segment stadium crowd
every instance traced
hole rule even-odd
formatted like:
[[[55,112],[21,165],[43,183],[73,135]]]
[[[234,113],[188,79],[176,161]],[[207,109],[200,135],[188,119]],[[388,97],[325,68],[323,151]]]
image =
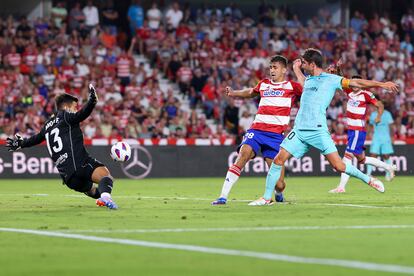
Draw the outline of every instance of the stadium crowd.
[[[392,21],[386,14],[367,17],[356,10],[352,16],[349,29],[333,24],[331,14],[323,9],[305,22],[284,8],[277,9],[272,6],[259,5],[259,19],[246,16],[234,3],[222,9],[213,6],[203,7],[181,6],[176,2],[167,7],[160,7],[154,2],[150,9],[143,10],[138,1],[133,1],[126,14],[118,14],[111,1],[97,8],[91,0],[83,7],[78,3],[68,10],[64,0],[52,8],[50,18],[39,18],[29,23],[25,16],[17,20],[11,16],[0,20],[0,139],[18,132],[26,136],[34,134],[54,109],[53,96],[66,91],[86,99],[88,81],[95,82],[101,100],[91,118],[82,124],[86,138],[163,138],[214,138],[239,137],[252,123],[257,107],[258,99],[233,99],[225,96],[224,89],[228,85],[236,89],[254,86],[267,75],[267,56],[282,54],[292,61],[307,47],[316,47],[324,53],[326,65],[333,64],[342,58],[344,75],[348,77],[358,74],[368,79],[397,81],[402,91],[395,97],[378,90],[378,94],[395,118],[395,138],[414,137],[414,67],[413,62],[414,16],[410,10],[398,21]],[[346,104],[346,95],[338,92],[327,111],[329,123],[334,137],[340,139],[345,137],[344,117]],[[127,16],[130,29],[124,32],[119,26],[119,16]],[[136,59],[137,54],[150,60],[152,71],[145,70],[145,63]],[[160,87],[160,76],[168,78],[173,85]],[[287,78],[295,80],[291,69]]]

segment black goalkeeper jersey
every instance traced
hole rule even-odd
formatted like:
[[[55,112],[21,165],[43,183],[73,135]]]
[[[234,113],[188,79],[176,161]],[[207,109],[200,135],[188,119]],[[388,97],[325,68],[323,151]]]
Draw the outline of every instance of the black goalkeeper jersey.
[[[76,113],[71,113],[66,111],[60,110],[53,116],[47,120],[39,133],[29,138],[23,140],[22,148],[29,147],[39,144],[44,141],[46,141],[48,151],[58,170],[65,184],[70,178],[87,159],[89,155],[84,145],[82,132],[79,124],[89,116],[93,110],[96,104],[96,101],[89,99],[87,103]]]

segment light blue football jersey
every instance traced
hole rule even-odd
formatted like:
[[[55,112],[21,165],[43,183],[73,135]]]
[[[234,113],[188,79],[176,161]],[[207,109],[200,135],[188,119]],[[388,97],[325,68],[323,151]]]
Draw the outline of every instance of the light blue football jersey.
[[[295,128],[302,130],[313,130],[328,129],[326,119],[326,111],[335,94],[337,88],[342,90],[342,86],[341,82],[343,77],[333,74],[329,74],[324,72],[317,76],[308,76],[304,83],[303,92],[301,97],[299,110],[295,120]]]
[[[372,112],[369,119],[369,123],[374,126],[374,130],[373,134],[372,143],[380,143],[389,142],[391,141],[390,130],[390,126],[394,121],[390,112],[386,110],[384,110],[383,114],[382,114],[380,123],[376,124],[375,121],[376,116],[377,118],[377,111]]]

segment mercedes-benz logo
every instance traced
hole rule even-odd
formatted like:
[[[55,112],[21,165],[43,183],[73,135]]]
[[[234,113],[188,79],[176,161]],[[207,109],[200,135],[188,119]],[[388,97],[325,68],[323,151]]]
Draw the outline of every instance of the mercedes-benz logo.
[[[152,157],[147,149],[139,145],[131,145],[131,157],[129,161],[122,164],[121,168],[125,175],[131,178],[136,179],[140,179],[144,178],[151,172],[152,166]]]

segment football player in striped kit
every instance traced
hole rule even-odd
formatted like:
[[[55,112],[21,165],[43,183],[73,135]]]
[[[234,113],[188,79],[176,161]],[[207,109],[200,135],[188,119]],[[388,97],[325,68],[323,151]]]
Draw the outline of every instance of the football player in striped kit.
[[[228,169],[222,189],[222,191],[219,198],[211,203],[213,205],[222,205],[226,204],[228,196],[232,187],[238,180],[244,166],[260,152],[268,165],[270,166],[273,159],[279,151],[280,145],[285,136],[283,134],[289,125],[291,109],[296,99],[300,97],[302,92],[302,88],[300,84],[291,81],[287,81],[285,76],[287,71],[288,61],[284,56],[276,55],[270,59],[269,69],[270,77],[262,80],[253,88],[248,88],[240,90],[234,90],[230,87],[226,87],[226,92],[229,97],[251,98],[260,96],[259,108],[252,124],[249,130],[245,134],[242,142],[238,148],[238,156],[234,164]],[[275,187],[275,198],[277,202],[283,202],[284,198],[282,193],[285,187],[283,172]]]
[[[372,165],[386,170],[390,176],[389,180],[395,177],[395,167],[380,160],[374,157],[365,156],[365,149],[364,145],[366,137],[366,125],[368,106],[370,104],[375,106],[377,110],[377,115],[375,119],[376,124],[380,123],[382,115],[384,111],[384,106],[382,102],[376,98],[374,94],[371,92],[357,88],[353,88],[350,90],[346,91],[348,98],[346,114],[346,121],[348,132],[348,138],[347,145],[343,160],[346,163],[351,163],[354,156],[356,158],[359,164]],[[331,193],[345,193],[345,188],[350,176],[342,172],[339,186],[329,191]],[[362,79],[357,75],[352,77],[352,79]]]

